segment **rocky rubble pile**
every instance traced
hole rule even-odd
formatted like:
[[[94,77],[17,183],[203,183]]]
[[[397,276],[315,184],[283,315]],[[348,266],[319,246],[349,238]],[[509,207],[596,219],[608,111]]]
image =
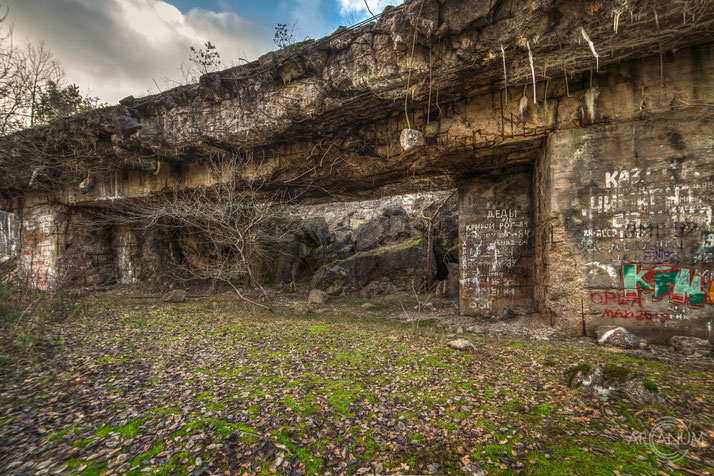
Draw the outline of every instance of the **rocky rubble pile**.
[[[398,196],[375,201],[311,206],[304,209],[306,216],[293,236],[283,244],[270,273],[276,283],[300,283],[333,296],[348,294],[368,298],[379,295],[422,288],[427,281],[427,267],[434,282],[444,280],[438,291],[439,297],[454,297],[458,292],[458,285],[456,200],[447,191],[420,195]],[[432,230],[432,250],[428,250],[427,216],[431,218],[444,200],[448,201],[435,218]]]

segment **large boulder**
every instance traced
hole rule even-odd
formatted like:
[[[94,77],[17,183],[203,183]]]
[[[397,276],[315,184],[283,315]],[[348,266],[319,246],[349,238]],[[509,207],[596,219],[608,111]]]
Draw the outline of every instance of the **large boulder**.
[[[711,354],[712,346],[710,342],[705,339],[687,336],[672,336],[669,341],[670,345],[674,351],[688,357],[694,357],[705,356]]]
[[[330,236],[330,231],[327,223],[325,219],[321,217],[311,217],[302,223],[297,233],[298,238],[309,243],[310,244],[316,246],[323,246],[327,243]]]
[[[595,329],[597,337],[597,343],[602,346],[623,348],[626,349],[633,349],[640,348],[641,344],[643,343],[640,338],[633,334],[623,327],[605,326],[601,326]]]
[[[319,250],[319,258],[325,261],[332,261],[346,258],[354,254],[355,248],[353,241],[353,231],[350,229],[338,229],[331,235],[327,245],[323,247]]]
[[[384,290],[390,292],[401,290],[410,290],[414,279],[424,278],[427,251],[426,246],[418,236],[409,241],[402,241],[372,250],[359,253],[349,258],[328,264],[318,269],[313,278],[311,284],[312,288],[324,290],[330,295],[338,295],[344,292],[356,292],[367,287],[374,282],[389,283],[389,287],[383,286]],[[373,295],[377,294],[373,288],[368,294]],[[432,270],[436,269],[434,262],[432,262]],[[435,260],[432,254],[431,259]]]
[[[645,405],[657,403],[661,398],[656,384],[625,367],[610,363],[602,365],[591,365],[585,362],[580,362],[570,367],[565,373],[567,384],[601,400],[606,401],[618,398],[625,395],[630,402],[636,405]]]
[[[328,294],[334,296],[342,294],[346,286],[353,281],[353,268],[349,260],[345,260],[337,264],[329,264],[319,268],[312,278],[311,284],[312,288],[323,290]]]
[[[365,222],[357,228],[354,235],[355,247],[357,252],[373,249],[380,245],[390,241],[394,241],[409,236],[412,232],[407,214],[403,208],[398,206],[386,208],[380,216]]]
[[[457,350],[466,351],[470,353],[474,353],[475,349],[473,344],[468,340],[463,338],[459,338],[449,342],[447,345],[451,348]]]

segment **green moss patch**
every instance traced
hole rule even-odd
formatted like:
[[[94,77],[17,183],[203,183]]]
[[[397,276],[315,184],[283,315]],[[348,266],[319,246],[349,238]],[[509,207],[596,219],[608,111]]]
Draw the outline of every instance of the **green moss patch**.
[[[603,368],[603,378],[607,381],[618,383],[622,383],[626,382],[631,373],[630,369],[611,363],[606,363]]]
[[[580,363],[568,369],[565,374],[567,383],[570,386],[572,386],[573,381],[579,374],[586,375],[590,372],[591,368],[590,364],[584,363]]]

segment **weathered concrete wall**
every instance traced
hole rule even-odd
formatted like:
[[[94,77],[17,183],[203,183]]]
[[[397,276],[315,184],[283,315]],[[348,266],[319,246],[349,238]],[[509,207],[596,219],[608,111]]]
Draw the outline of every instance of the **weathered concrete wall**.
[[[43,205],[24,208],[21,215],[21,230],[19,234],[19,248],[18,279],[24,284],[42,290],[52,289],[56,284],[58,277],[57,263],[64,240],[64,230],[62,223],[64,216],[65,207],[60,206]]]
[[[551,135],[546,154],[550,163],[550,237],[544,240],[550,259],[547,272],[551,287],[545,294],[545,308],[574,330],[580,321],[589,335],[599,325],[621,325],[660,341],[673,334],[688,334],[711,338],[714,319],[714,297],[712,279],[714,240],[713,206],[714,174],[711,155],[714,148],[714,123],[700,109],[692,108],[657,120],[627,122],[558,132]]]
[[[93,226],[94,218],[81,208],[58,205],[43,204],[30,207],[24,207],[19,215],[21,222],[17,230],[18,278],[21,284],[41,290],[51,290],[62,287],[74,286],[83,287],[112,284],[116,281],[115,254],[112,248],[113,237],[111,228]]]
[[[162,234],[153,229],[135,228],[125,225],[116,225],[110,229],[112,236],[112,251],[114,258],[116,276],[115,282],[119,284],[132,284],[144,281],[160,279],[171,252],[171,237],[166,234]]]
[[[518,310],[527,312],[533,309],[533,271],[532,208],[531,173],[530,168],[519,168],[515,170],[505,170],[496,175],[487,175],[468,180],[459,187],[459,232],[460,254],[460,309],[462,314],[502,316],[505,311],[512,314]]]

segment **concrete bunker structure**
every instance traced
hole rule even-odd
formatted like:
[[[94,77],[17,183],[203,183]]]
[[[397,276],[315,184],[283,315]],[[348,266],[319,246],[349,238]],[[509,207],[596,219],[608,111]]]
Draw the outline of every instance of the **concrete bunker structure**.
[[[304,204],[338,202],[457,187],[458,193],[458,254],[459,307],[461,314],[490,316],[533,311],[571,335],[591,335],[598,325],[620,325],[657,342],[678,334],[714,339],[714,224],[711,217],[714,204],[714,51],[711,34],[714,6],[709,2],[674,0],[664,9],[655,2],[520,0],[412,0],[397,8],[389,8],[375,21],[269,54],[252,63],[203,76],[198,84],[183,86],[156,96],[123,99],[120,104],[1,138],[3,250],[18,255],[18,276],[40,289],[53,289],[69,262],[82,266],[81,286],[147,279],[161,263],[161,236],[145,236],[120,224],[91,231],[80,224],[93,220],[90,209],[188,187],[203,187],[219,179],[211,175],[205,161],[225,153],[261,158],[237,173],[264,178],[269,189],[301,190]],[[422,141],[403,149],[399,137],[405,129],[419,130]]]

